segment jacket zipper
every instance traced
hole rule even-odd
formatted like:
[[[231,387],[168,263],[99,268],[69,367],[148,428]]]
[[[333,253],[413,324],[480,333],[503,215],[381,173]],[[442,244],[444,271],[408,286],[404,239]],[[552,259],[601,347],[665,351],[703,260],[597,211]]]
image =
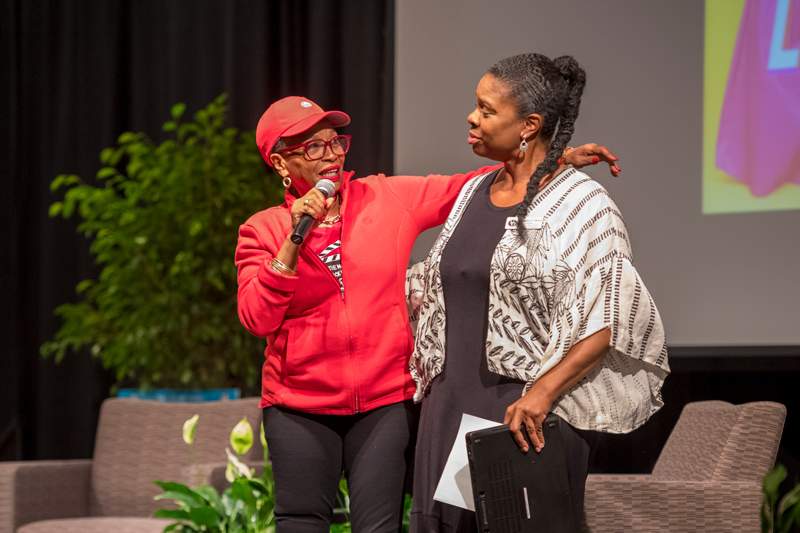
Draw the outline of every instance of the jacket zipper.
[[[348,343],[348,348],[350,355],[350,368],[354,400],[354,413],[358,415],[360,411],[358,387],[358,380],[356,379],[355,362],[352,331],[351,327],[352,321],[350,314],[349,307],[345,299],[344,290],[344,248],[343,244],[345,229],[345,222],[348,218],[345,208],[347,204],[347,198],[343,193],[341,197],[340,214],[343,218],[340,236],[342,242],[341,265],[341,272],[342,276],[340,288],[347,319],[348,333],[349,340]]]
[[[355,414],[359,414],[359,398],[357,385],[357,381],[355,377],[355,364],[353,350],[353,338],[350,328],[351,318],[344,291],[344,270],[342,265],[342,281],[340,282],[333,274],[324,262],[315,254],[304,248],[300,252],[305,255],[310,262],[314,262],[326,272],[329,279],[336,284],[340,291],[341,300],[345,306],[347,320],[348,334],[348,349],[350,357],[350,364],[351,382],[353,390],[354,410]]]
[[[355,414],[359,414],[360,410],[359,401],[358,386],[355,369],[355,362],[351,324],[352,322],[348,305],[344,295],[344,271],[343,260],[342,263],[341,269],[342,277],[342,281],[341,285],[342,289],[342,299],[346,314],[348,331],[348,347],[350,358],[350,368],[354,399],[354,410]]]

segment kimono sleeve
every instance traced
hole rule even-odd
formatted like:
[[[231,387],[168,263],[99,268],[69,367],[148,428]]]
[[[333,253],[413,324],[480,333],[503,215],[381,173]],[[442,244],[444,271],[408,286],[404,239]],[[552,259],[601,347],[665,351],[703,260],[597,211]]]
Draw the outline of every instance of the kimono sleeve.
[[[608,196],[602,195],[597,203],[597,208],[582,225],[572,244],[567,245],[566,252],[574,245],[574,251],[563,259],[566,264],[575,264],[576,302],[571,311],[573,344],[605,328],[609,328],[611,332],[611,349],[619,356],[625,356],[648,367],[648,371],[652,371],[665,376],[668,369],[666,358],[666,345],[663,327],[659,313],[651,296],[634,265],[627,231],[618,208]]]
[[[604,329],[610,329],[611,335],[609,351],[600,366],[587,376],[585,382],[578,384],[566,400],[569,411],[587,413],[586,419],[597,416],[604,420],[604,430],[623,432],[638,426],[663,405],[660,392],[665,378],[669,372],[665,336],[660,316],[651,296],[634,266],[627,231],[618,208],[603,189],[598,189],[575,204],[554,229],[557,259],[554,269],[543,281],[548,295],[548,306],[552,314],[550,342],[546,350],[540,375],[544,374],[564,358],[574,344]],[[582,415],[579,425],[586,428]]]
[[[412,331],[412,335],[416,338],[416,334],[424,292],[424,262],[418,262],[408,268],[406,273],[405,284],[406,300],[409,322]]]

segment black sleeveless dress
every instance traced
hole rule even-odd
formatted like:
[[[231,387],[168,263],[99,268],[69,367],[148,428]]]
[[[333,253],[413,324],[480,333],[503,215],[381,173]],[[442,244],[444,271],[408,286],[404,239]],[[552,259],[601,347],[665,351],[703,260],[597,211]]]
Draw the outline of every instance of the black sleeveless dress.
[[[423,401],[415,458],[411,532],[475,532],[477,526],[473,512],[433,500],[433,496],[456,437],[463,413],[502,422],[508,406],[521,397],[524,382],[507,378],[489,371],[486,360],[485,347],[489,298],[489,274],[492,255],[505,231],[506,218],[515,216],[517,206],[499,208],[490,201],[490,187],[497,174],[486,177],[476,191],[443,252],[440,267],[447,315],[444,368],[433,381],[430,392]]]

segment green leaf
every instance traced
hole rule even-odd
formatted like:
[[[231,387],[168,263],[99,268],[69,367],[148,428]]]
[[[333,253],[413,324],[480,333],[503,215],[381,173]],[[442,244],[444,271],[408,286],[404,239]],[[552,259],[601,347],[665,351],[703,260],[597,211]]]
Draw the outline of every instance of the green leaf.
[[[174,105],[171,109],[171,116],[176,120],[177,120],[184,114],[186,107],[187,106],[183,103],[179,103]]]
[[[114,153],[114,149],[110,148],[106,148],[101,151],[100,158],[101,163],[106,164],[104,165],[109,165],[114,164],[110,162]]]
[[[56,216],[61,213],[63,207],[63,203],[61,202],[56,202],[52,204],[51,205],[49,209],[49,216],[52,217]]]
[[[84,280],[80,282],[79,282],[76,287],[76,291],[78,294],[82,293],[96,283],[92,280]]]
[[[193,220],[190,225],[189,230],[189,234],[194,237],[195,236],[199,234],[203,229],[203,225],[201,221],[197,220]]]
[[[107,164],[111,166],[116,166],[119,162],[121,158],[124,153],[124,149],[119,149],[113,151],[110,156]]]
[[[794,505],[783,517],[785,531],[792,531],[794,526],[800,525],[800,505]]]
[[[64,181],[66,175],[59,175],[51,182],[50,187],[51,192],[54,191],[60,187]]]
[[[791,509],[796,506],[800,503],[800,485],[797,485],[786,494],[780,501],[778,505],[778,514],[782,516],[786,514]]]
[[[155,497],[156,500],[169,499],[176,501],[181,507],[189,509],[192,508],[202,507],[204,503],[194,496],[184,493],[172,491],[168,491]]]
[[[255,478],[247,480],[247,481],[253,490],[262,494],[267,495],[271,494],[272,490],[271,485],[266,484],[262,479]]]
[[[191,509],[189,513],[191,520],[200,525],[209,528],[216,526],[220,518],[216,510],[209,506],[200,507]]]
[[[256,509],[256,499],[250,486],[247,479],[241,478],[236,478],[232,484],[232,496],[243,501],[245,508],[249,514],[253,514]]]
[[[117,170],[115,168],[111,167],[102,167],[98,172],[96,176],[98,179],[102,179],[107,178],[116,174],[117,174]]]
[[[220,516],[224,516],[228,514],[221,497],[215,488],[207,486],[201,486],[194,489],[196,493],[200,494],[217,512]]]
[[[163,126],[163,131],[173,131],[177,129],[177,123],[173,121],[168,121],[170,122],[166,122]]]
[[[190,515],[187,511],[181,510],[176,510],[160,509],[153,514],[154,517],[166,518],[177,519],[190,519]]]
[[[774,506],[777,501],[779,493],[779,486],[787,478],[787,473],[786,469],[783,465],[779,465],[767,473],[764,478],[762,488],[769,506]]]
[[[188,487],[187,485],[174,482],[155,481],[154,483],[165,491],[170,491],[182,493],[193,496],[194,494],[193,490]]]

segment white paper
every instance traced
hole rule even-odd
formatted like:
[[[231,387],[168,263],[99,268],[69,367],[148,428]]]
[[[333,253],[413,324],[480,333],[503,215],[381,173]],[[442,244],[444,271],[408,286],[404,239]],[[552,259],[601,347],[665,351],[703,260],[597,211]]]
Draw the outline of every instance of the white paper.
[[[434,494],[434,500],[475,511],[465,436],[469,432],[501,425],[500,423],[469,415],[465,413],[462,417],[458,433],[447,461],[441,478]]]

